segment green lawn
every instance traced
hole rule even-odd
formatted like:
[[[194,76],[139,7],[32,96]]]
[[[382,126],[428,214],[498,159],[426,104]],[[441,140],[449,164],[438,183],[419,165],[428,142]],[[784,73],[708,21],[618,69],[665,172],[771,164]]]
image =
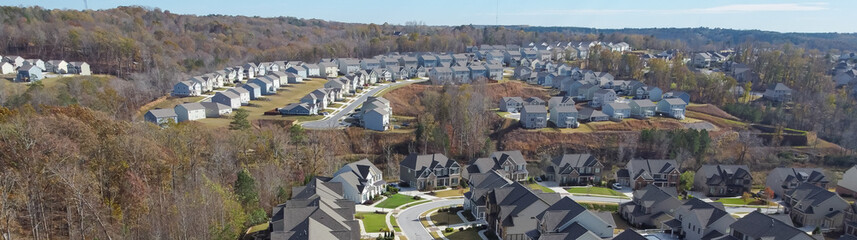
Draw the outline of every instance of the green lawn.
[[[354,215],[357,217],[362,217],[364,228],[366,232],[380,232],[386,227],[386,214],[383,214],[371,212],[359,212]]]
[[[423,201],[418,201],[410,203],[407,204],[402,207],[402,209],[404,209],[421,204],[431,201],[429,200],[421,200]]]
[[[250,227],[247,232],[247,233],[251,233],[260,231],[268,229],[269,223],[265,222],[267,223],[264,223]]]
[[[453,189],[435,192],[435,196],[438,197],[448,197],[461,196],[465,193],[469,191],[469,188],[464,188],[466,189]]]
[[[527,184],[528,187],[532,189],[537,189],[542,191],[543,192],[548,193],[552,193],[556,192],[554,191],[549,188],[543,186],[536,183],[530,183],[532,184]]]
[[[720,202],[724,204],[739,205],[765,205],[764,201],[760,201],[755,199],[750,199],[750,201],[744,201],[743,199],[739,198],[721,198],[715,201],[716,202]]]
[[[451,240],[463,240],[480,239],[478,232],[479,231],[474,228],[470,228],[463,231],[458,231],[460,230],[456,229],[452,232],[446,233],[448,232],[444,232],[445,237]]]
[[[435,212],[430,216],[432,220],[437,226],[446,225],[451,225],[461,223],[463,222],[461,218],[454,212]]]
[[[400,194],[396,194],[389,197],[380,203],[376,205],[376,207],[381,208],[395,208],[402,205],[413,202],[417,201],[415,200],[414,200],[412,196],[409,196]]]
[[[392,214],[391,214],[389,218],[390,218],[390,221],[394,229],[392,229],[396,232],[401,232],[401,230],[397,221],[396,217]]]
[[[573,187],[566,190],[570,193],[585,194],[599,195],[614,196],[626,197],[627,196],[614,190],[609,188],[599,187]]]

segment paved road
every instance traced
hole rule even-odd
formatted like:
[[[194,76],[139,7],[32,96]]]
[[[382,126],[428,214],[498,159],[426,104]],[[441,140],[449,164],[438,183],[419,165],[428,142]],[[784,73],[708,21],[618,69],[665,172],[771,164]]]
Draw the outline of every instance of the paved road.
[[[348,114],[353,112],[357,107],[363,104],[369,96],[372,96],[381,91],[387,88],[405,84],[409,84],[422,82],[427,80],[404,80],[394,83],[378,86],[364,93],[345,107],[331,116],[326,117],[321,120],[311,121],[301,123],[302,127],[312,129],[329,129],[342,127],[340,121],[344,119]]]
[[[428,231],[422,224],[419,217],[421,214],[432,209],[452,205],[463,204],[463,199],[453,199],[451,200],[434,200],[434,201],[418,205],[408,208],[402,211],[397,218],[400,227],[403,233],[406,235],[407,239],[433,239]]]

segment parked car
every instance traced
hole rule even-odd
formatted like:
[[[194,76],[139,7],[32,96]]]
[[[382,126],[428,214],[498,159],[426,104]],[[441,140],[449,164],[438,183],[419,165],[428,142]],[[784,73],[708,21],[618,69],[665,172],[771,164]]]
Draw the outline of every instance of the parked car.
[[[541,182],[542,180],[542,178],[540,177],[536,177],[535,180],[537,182]]]
[[[621,184],[617,183],[613,183],[615,184],[612,184],[612,188],[616,190],[621,190],[622,188]]]

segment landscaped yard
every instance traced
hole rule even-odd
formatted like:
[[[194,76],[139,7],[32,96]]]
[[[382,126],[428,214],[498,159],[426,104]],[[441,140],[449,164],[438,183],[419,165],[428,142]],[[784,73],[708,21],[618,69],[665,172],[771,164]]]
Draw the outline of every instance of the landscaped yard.
[[[532,189],[537,189],[542,191],[543,192],[548,193],[552,193],[556,192],[551,189],[543,186],[536,183],[530,183],[532,184],[527,184],[528,187]]]
[[[446,190],[435,192],[435,196],[438,197],[446,197],[461,196],[465,193],[469,191],[469,188],[465,188],[463,189],[454,189]]]
[[[609,188],[599,187],[574,187],[567,189],[568,193],[600,195],[611,196],[628,197],[627,196],[614,190]]]
[[[362,219],[365,231],[368,232],[380,232],[387,227],[386,224],[386,214],[377,213],[371,212],[359,212],[355,214],[355,216]]]
[[[264,96],[262,100],[252,100],[250,106],[242,106],[241,109],[247,110],[249,115],[248,120],[253,121],[262,119],[271,120],[309,121],[318,120],[324,117],[320,115],[310,116],[293,116],[271,115],[264,115],[264,112],[274,110],[272,109],[283,107],[291,103],[296,103],[307,94],[323,86],[326,80],[321,79],[305,79],[304,83],[290,84],[281,87],[276,94]],[[231,120],[223,118],[209,119],[200,119],[199,122],[216,127],[223,127],[227,126]]]
[[[454,231],[449,233],[445,232],[444,233],[445,237],[451,240],[463,240],[480,239],[478,232],[479,231],[474,228],[470,228],[463,231],[459,231],[458,229],[454,229]]]
[[[397,221],[396,217],[392,214],[391,214],[389,218],[390,218],[390,222],[392,225],[394,229],[392,229],[396,232],[401,232],[401,230]]]
[[[766,205],[764,201],[753,199],[749,199],[749,201],[744,201],[743,199],[739,198],[721,198],[717,200],[714,201],[716,202],[720,202],[724,204],[739,205],[762,205],[760,206]]]
[[[401,208],[402,210],[414,206],[425,203],[431,201],[429,200],[421,200],[423,201],[418,201],[410,203],[409,203],[405,205]]]
[[[381,208],[395,208],[402,205],[413,202],[417,201],[411,196],[399,194],[396,194],[389,197],[380,203],[376,205],[376,207]]]
[[[430,216],[435,225],[440,226],[445,225],[449,225],[461,223],[463,222],[461,218],[454,212],[446,211],[448,212],[436,212],[434,213]]]
[[[269,227],[269,223],[264,223],[257,225],[253,226],[248,229],[247,233],[251,233],[260,231],[265,230]]]

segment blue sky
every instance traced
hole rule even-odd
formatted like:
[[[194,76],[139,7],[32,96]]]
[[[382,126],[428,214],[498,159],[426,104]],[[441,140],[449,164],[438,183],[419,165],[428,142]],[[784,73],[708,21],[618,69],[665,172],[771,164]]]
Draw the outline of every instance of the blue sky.
[[[492,25],[496,23],[503,25],[563,26],[606,28],[685,27],[714,27],[740,29],[755,29],[785,32],[857,32],[857,25],[853,20],[857,2],[853,0],[796,1],[746,0],[609,0],[552,0],[530,1],[490,0],[460,0],[454,1],[440,0],[426,1],[392,0],[359,1],[349,0],[311,0],[307,1],[277,0],[236,1],[232,0],[88,0],[89,9],[102,9],[125,5],[156,7],[176,13],[204,15],[211,14],[240,15],[269,17],[280,16],[291,16],[301,18],[314,18],[344,22],[404,24],[409,21],[419,21],[429,25],[461,25],[465,24]],[[79,9],[84,8],[84,0],[3,0],[2,5],[23,6],[38,5],[46,8]]]

